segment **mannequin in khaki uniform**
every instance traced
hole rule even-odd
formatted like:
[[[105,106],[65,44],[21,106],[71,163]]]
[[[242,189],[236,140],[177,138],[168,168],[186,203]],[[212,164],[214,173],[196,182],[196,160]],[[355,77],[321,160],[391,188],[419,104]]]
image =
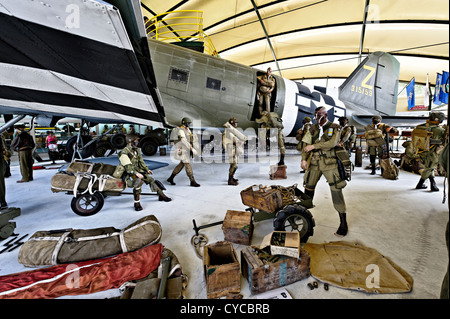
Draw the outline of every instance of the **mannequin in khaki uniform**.
[[[339,237],[346,236],[348,229],[346,218],[346,206],[342,190],[346,185],[346,181],[341,179],[338,169],[338,166],[334,148],[338,143],[340,139],[340,126],[328,121],[326,107],[318,107],[315,111],[315,117],[317,124],[314,124],[311,128],[305,135],[302,141],[307,144],[303,149],[301,166],[306,172],[304,176],[305,195],[306,194],[313,199],[315,188],[322,175],[324,175],[330,187],[334,208],[338,211],[340,219],[340,225],[335,235]]]
[[[282,131],[284,127],[282,123],[282,120],[276,112],[271,112],[263,111],[261,118],[255,120],[256,123],[260,124],[260,128],[258,133],[258,137],[259,141],[265,145],[268,131],[269,133],[271,129],[277,129],[277,138],[278,146],[280,153],[280,160],[277,164],[280,166],[285,164],[284,160],[286,151],[285,145],[285,141],[284,136]]]
[[[264,110],[268,112],[270,112],[270,110],[271,94],[275,87],[275,80],[273,76],[271,74],[271,69],[270,66],[267,70],[266,74],[263,75],[258,77],[258,80],[259,86],[257,94],[258,100],[258,105],[260,114],[261,116]],[[263,108],[263,104],[265,104],[265,109]]]
[[[35,143],[33,137],[26,131],[24,125],[17,125],[17,134],[15,138],[11,144],[11,149],[18,151],[19,155],[20,170],[22,178],[15,182],[20,183],[29,182],[33,180],[33,165],[34,161],[32,155],[33,150],[35,147]]]
[[[197,135],[192,133],[189,127],[192,121],[188,118],[183,118],[181,122],[182,125],[172,132],[172,134],[176,134],[175,140],[177,141],[174,147],[175,152],[174,157],[176,160],[180,160],[180,162],[174,169],[171,175],[167,180],[171,185],[176,185],[173,179],[184,167],[187,175],[190,180],[190,186],[199,187],[200,185],[195,181],[191,164],[190,157],[192,152],[193,156],[197,155],[198,144],[198,140]]]
[[[386,124],[382,123],[381,124],[382,118],[379,114],[372,117],[372,124],[366,126],[365,128],[366,132],[377,130],[381,131],[382,136],[380,137],[384,140],[387,133],[391,132],[396,133],[398,130]],[[376,175],[376,158],[382,158],[382,145],[378,145],[374,140],[367,139],[368,150],[371,168],[371,175]]]
[[[238,122],[236,118],[232,118],[224,124],[225,129],[222,134],[222,138],[223,146],[228,156],[228,161],[230,164],[228,181],[228,185],[238,185],[238,180],[233,177],[238,167],[238,159],[244,152],[243,145],[248,138],[243,134],[237,130]]]
[[[156,185],[155,181],[151,176],[153,173],[147,166],[144,161],[140,150],[138,147],[139,141],[139,137],[135,135],[127,135],[127,146],[119,152],[119,161],[126,171],[125,181],[128,187],[133,187],[134,203],[134,207],[137,212],[143,209],[140,203],[140,195],[142,191],[142,186],[144,183],[150,186],[151,190],[157,192],[159,201],[163,201],[167,202],[171,201],[171,198],[167,197],[160,188]]]
[[[353,126],[349,126],[348,123],[349,121],[347,117],[340,117],[338,120],[340,124],[341,128],[341,137],[340,139],[339,146],[343,146],[348,152],[350,157],[351,155],[351,149],[353,148],[356,141],[356,131]]]
[[[445,115],[441,112],[433,112],[429,114],[429,119],[423,124],[418,125],[417,127],[432,133],[432,137],[431,135],[429,150],[418,150],[418,154],[424,166],[424,168],[421,174],[421,177],[415,189],[426,189],[427,187],[424,183],[428,178],[430,182],[430,188],[432,192],[439,191],[434,178],[434,173],[439,163],[439,155],[446,142],[446,133],[444,128],[439,125],[445,119]]]

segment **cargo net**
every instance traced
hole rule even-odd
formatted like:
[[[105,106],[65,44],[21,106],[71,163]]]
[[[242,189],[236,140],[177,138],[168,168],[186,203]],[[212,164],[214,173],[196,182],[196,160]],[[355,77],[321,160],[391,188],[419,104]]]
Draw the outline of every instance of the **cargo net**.
[[[301,202],[302,198],[298,196],[297,195],[298,190],[299,191],[296,184],[293,185],[288,187],[284,187],[280,185],[272,185],[271,188],[279,190],[281,194],[283,206],[293,204],[297,204]]]

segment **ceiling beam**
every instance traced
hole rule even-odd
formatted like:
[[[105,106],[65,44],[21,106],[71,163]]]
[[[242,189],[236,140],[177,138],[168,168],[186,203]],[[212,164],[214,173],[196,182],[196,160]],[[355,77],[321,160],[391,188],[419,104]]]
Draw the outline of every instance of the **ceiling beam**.
[[[368,12],[370,4],[370,0],[366,0],[364,12],[364,14],[362,26],[361,36],[359,49],[358,66],[361,62],[362,50],[363,50],[365,34],[367,20]]]
[[[252,4],[257,15],[263,30],[267,41],[271,50],[275,62],[277,67],[278,73],[279,71],[280,76],[282,76],[280,67],[279,66],[274,49],[273,48],[271,41],[261,17],[258,9],[254,1],[255,0],[251,0]]]

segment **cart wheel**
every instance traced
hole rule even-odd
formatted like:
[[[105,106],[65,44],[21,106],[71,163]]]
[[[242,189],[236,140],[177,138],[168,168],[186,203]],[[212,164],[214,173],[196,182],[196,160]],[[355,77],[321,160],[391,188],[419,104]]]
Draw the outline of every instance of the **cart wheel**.
[[[309,237],[313,235],[314,231],[315,222],[311,212],[302,206],[297,204],[288,205],[279,211],[278,212],[274,221],[274,229],[280,231],[298,231],[300,234],[300,239],[302,243],[306,243]]]
[[[104,204],[104,196],[100,192],[96,192],[91,195],[90,193],[79,195],[71,200],[71,207],[74,212],[78,215],[83,216],[90,216],[95,214],[101,210]]]

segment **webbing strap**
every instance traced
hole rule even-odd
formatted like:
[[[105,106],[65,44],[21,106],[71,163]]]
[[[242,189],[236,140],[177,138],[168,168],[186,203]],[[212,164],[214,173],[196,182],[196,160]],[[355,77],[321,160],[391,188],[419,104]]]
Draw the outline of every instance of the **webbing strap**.
[[[59,239],[52,253],[51,261],[52,265],[56,265],[58,264],[57,260],[59,253],[59,252],[67,237],[71,232],[72,231],[68,231],[64,233],[63,234]]]

